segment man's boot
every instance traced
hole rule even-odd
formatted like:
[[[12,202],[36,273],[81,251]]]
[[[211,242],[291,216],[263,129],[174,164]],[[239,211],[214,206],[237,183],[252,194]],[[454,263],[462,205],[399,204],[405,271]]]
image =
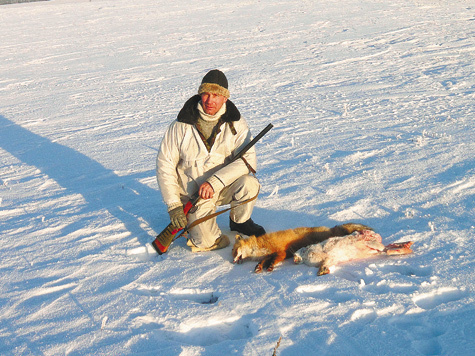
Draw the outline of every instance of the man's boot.
[[[230,228],[232,231],[236,231],[245,235],[250,236],[254,235],[255,237],[260,236],[266,234],[266,233],[265,229],[261,226],[253,222],[253,221],[250,217],[250,219],[243,223],[237,223],[230,219]]]

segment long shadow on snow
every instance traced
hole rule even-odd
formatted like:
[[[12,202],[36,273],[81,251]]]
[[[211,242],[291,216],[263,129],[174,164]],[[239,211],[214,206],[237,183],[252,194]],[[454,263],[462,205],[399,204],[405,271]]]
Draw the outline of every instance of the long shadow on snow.
[[[0,115],[0,146],[21,161],[31,166],[35,166],[71,193],[78,193],[85,199],[89,210],[106,209],[115,217],[123,222],[127,230],[136,236],[147,235],[147,233],[141,225],[145,222],[150,226],[159,228],[151,216],[153,207],[160,199],[158,191],[136,182],[134,176],[127,176],[121,177],[97,162],[69,147],[53,142],[30,131],[20,126]]]

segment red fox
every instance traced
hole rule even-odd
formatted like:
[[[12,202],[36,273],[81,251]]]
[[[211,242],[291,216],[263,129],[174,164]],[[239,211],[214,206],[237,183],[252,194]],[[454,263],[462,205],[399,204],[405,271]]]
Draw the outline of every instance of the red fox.
[[[256,266],[254,271],[258,273],[265,269],[269,272],[273,270],[275,265],[292,256],[298,250],[303,247],[321,242],[331,237],[349,235],[355,231],[370,230],[374,229],[361,224],[347,223],[348,224],[338,225],[332,228],[324,227],[303,227],[281,231],[273,232],[257,237],[254,236],[244,239],[239,235],[236,236],[236,240],[232,251],[234,263],[242,263],[243,259],[250,258],[263,258]]]

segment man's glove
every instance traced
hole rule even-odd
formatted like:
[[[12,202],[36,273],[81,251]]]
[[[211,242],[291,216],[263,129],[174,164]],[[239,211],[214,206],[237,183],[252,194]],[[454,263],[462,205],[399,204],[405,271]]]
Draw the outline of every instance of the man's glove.
[[[173,209],[168,212],[169,214],[171,223],[173,224],[175,228],[185,228],[187,224],[187,219],[182,206],[180,206]]]

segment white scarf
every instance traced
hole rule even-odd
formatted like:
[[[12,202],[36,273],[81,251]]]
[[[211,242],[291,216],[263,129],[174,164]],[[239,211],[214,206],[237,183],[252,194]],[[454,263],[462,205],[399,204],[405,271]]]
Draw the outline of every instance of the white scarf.
[[[200,113],[201,119],[202,119],[207,122],[211,122],[216,121],[226,112],[226,103],[223,103],[222,107],[220,108],[216,114],[212,115],[207,114],[204,110],[200,101],[197,106],[198,109]]]

